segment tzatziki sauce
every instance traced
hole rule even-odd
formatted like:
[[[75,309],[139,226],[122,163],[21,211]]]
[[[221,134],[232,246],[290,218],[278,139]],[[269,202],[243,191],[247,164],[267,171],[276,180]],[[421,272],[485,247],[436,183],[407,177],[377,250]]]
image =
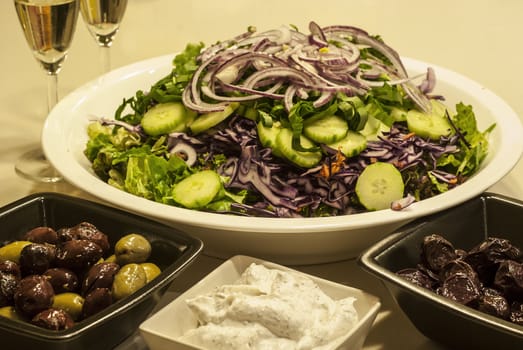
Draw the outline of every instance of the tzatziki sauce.
[[[298,349],[331,349],[333,341],[349,332],[359,320],[354,306],[355,298],[351,297],[335,300],[326,295],[313,280],[301,274],[268,268],[260,264],[252,263],[234,284],[218,286],[213,292],[186,300],[188,306],[196,315],[199,325],[185,333],[178,340],[197,347],[216,350],[249,349],[269,350]]]

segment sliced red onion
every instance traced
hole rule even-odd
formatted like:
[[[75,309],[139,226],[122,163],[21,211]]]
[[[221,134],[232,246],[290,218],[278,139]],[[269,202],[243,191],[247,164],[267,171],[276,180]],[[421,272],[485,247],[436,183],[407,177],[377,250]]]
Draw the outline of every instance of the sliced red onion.
[[[191,166],[195,164],[197,159],[197,153],[194,148],[189,145],[188,144],[183,142],[180,142],[174,146],[170,151],[171,154],[181,155],[182,158],[188,166]]]
[[[139,135],[145,135],[143,129],[140,124],[134,125],[121,121],[113,119],[93,117],[89,118],[90,121],[98,121],[100,124],[105,125],[113,125],[122,127],[128,131],[132,133],[135,133]]]
[[[416,201],[415,197],[409,193],[406,197],[400,199],[392,202],[390,208],[393,210],[397,211],[405,209]]]
[[[425,94],[431,93],[433,90],[436,84],[436,78],[434,70],[432,67],[427,67],[426,77],[422,82],[419,87],[420,91],[421,91]]]
[[[320,98],[315,102],[316,106],[322,106],[329,102],[338,91],[351,95],[363,95],[374,86],[384,84],[379,79],[382,74],[391,77],[390,84],[401,84],[406,93],[422,111],[430,111],[430,104],[424,93],[432,91],[435,80],[433,70],[429,69],[419,88],[413,85],[413,78],[409,77],[398,54],[390,47],[361,29],[350,26],[336,26],[320,27],[316,22],[310,22],[308,35],[287,27],[283,27],[259,33],[247,32],[237,37],[212,46],[202,52],[198,58],[200,64],[183,94],[183,101],[189,108],[201,113],[223,110],[228,103],[236,101],[248,101],[263,97],[275,99],[284,99],[286,108],[290,110],[297,99],[308,98],[310,91],[321,92]],[[373,48],[385,56],[392,65],[387,65],[379,59],[371,56],[361,60],[360,49],[367,47]],[[360,70],[360,62],[371,69]]]

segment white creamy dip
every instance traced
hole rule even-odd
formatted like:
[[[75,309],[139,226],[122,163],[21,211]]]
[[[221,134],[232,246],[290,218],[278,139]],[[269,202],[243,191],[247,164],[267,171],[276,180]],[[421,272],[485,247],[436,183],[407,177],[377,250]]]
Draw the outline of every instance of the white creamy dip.
[[[327,349],[329,343],[348,332],[358,321],[357,313],[353,305],[355,298],[351,297],[339,300],[333,300],[322,291],[311,279],[298,274],[267,268],[262,265],[252,263],[234,284],[219,287],[211,293],[186,300],[187,304],[197,317],[200,326],[190,330],[179,339],[192,345],[214,350],[249,349],[271,350],[286,349]]]

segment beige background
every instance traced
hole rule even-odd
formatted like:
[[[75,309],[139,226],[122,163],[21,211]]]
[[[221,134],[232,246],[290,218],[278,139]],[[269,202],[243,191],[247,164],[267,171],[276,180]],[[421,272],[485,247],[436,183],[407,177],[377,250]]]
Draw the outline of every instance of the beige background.
[[[402,55],[422,60],[454,70],[475,80],[500,96],[523,118],[523,0],[445,0],[433,1],[411,0],[331,0],[327,1],[297,0],[225,0],[221,1],[129,0],[128,9],[112,50],[112,64],[114,68],[147,58],[178,52],[190,41],[202,41],[208,44],[244,31],[251,24],[262,30],[285,24],[293,24],[304,30],[311,19],[322,25],[347,24],[361,27],[373,34],[379,34]],[[0,60],[0,206],[34,192],[47,191],[58,191],[91,198],[68,184],[41,185],[19,178],[13,171],[13,161],[39,137],[46,110],[46,84],[45,75],[32,56],[24,38],[11,0],[1,0],[0,5],[0,46],[2,50]],[[438,349],[438,347],[418,333],[393,303],[381,283],[361,271],[352,260],[335,264],[303,267],[304,271],[361,288],[382,298],[382,310],[367,340],[365,349]],[[73,43],[59,79],[60,96],[64,96],[74,89],[95,78],[99,72],[98,49],[80,18]],[[521,160],[513,171],[489,190],[523,199],[523,165]],[[183,290],[221,261],[202,256],[172,287],[173,292]]]

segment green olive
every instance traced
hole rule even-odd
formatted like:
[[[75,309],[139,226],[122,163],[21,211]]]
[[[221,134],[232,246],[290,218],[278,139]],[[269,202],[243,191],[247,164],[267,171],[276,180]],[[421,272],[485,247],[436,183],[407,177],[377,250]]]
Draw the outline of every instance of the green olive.
[[[133,233],[125,236],[119,239],[115,245],[114,252],[117,262],[121,265],[132,263],[141,263],[147,261],[151,253],[151,246],[148,240],[143,236],[139,234]]]
[[[111,255],[104,260],[106,262],[112,262],[116,263],[117,261],[116,262],[116,258],[115,254],[113,254]]]
[[[158,276],[161,272],[161,270],[156,264],[149,262],[145,262],[147,263],[142,263],[140,264],[144,270],[146,274],[147,279],[147,283],[148,283]]]
[[[147,277],[146,273],[144,269],[141,265],[134,263],[130,263],[122,266],[115,276],[112,286],[112,294],[114,299],[117,300],[121,299],[130,295],[142,287],[147,284]]]
[[[28,241],[16,241],[9,243],[4,246],[0,247],[0,261],[4,261],[9,260],[17,263],[18,265],[19,261],[20,255],[23,248],[27,245],[32,244],[32,242]]]
[[[78,320],[81,314],[84,302],[84,298],[77,293],[69,292],[66,292],[55,295],[52,307],[66,311],[74,320]]]
[[[24,320],[16,310],[13,306],[5,306],[0,308],[0,317],[5,317],[13,320],[24,321]]]

